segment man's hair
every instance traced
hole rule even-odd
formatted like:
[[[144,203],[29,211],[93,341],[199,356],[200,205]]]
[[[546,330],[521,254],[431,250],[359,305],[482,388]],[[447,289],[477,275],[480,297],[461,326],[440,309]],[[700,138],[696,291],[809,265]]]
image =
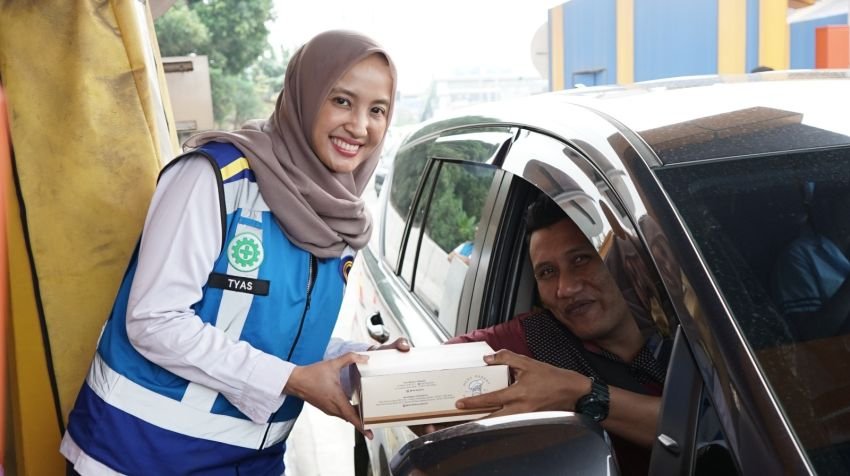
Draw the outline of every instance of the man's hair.
[[[564,211],[551,199],[546,195],[541,193],[527,208],[526,213],[526,229],[529,234],[537,230],[548,227],[568,217]]]

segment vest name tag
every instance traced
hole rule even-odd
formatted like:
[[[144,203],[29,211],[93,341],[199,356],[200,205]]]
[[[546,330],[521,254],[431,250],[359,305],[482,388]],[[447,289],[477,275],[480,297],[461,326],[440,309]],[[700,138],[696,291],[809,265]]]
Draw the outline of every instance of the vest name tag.
[[[269,294],[270,281],[249,278],[218,273],[211,273],[207,284],[210,287],[251,294],[265,296]]]

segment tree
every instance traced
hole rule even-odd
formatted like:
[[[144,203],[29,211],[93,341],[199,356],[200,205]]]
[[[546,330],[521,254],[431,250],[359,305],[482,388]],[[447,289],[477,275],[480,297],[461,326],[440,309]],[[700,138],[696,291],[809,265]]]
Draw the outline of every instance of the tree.
[[[179,0],[155,22],[155,27],[162,54],[168,56],[195,54],[204,55],[209,57],[214,116],[219,127],[237,127],[248,119],[266,117],[272,111],[277,92],[282,87],[283,75],[289,55],[284,49],[274,50],[267,43],[268,30],[265,23],[273,19],[271,0]]]
[[[197,13],[189,9],[184,2],[176,2],[167,12],[155,21],[155,28],[162,56],[179,56],[193,54],[206,54],[209,50],[210,35],[206,25],[202,22]]]
[[[272,0],[189,0],[189,6],[207,27],[210,33],[210,54],[211,62],[228,74],[239,74],[255,62],[266,48],[268,33],[267,22],[273,20]]]

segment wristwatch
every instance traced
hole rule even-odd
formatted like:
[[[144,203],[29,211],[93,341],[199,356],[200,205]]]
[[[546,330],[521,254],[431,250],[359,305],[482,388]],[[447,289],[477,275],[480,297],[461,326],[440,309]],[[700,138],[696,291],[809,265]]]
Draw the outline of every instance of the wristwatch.
[[[595,379],[591,378],[591,391],[587,394],[579,398],[575,407],[576,411],[585,415],[597,422],[601,422],[608,416],[610,399],[609,394],[608,385]]]

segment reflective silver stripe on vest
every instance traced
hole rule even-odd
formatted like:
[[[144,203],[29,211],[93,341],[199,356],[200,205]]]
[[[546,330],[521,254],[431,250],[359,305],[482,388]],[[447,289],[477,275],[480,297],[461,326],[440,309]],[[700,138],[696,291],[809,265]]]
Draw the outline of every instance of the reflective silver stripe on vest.
[[[226,215],[232,214],[236,209],[240,208],[258,211],[270,211],[269,207],[260,194],[259,188],[256,183],[252,183],[246,179],[236,181],[224,184],[225,204]]]
[[[247,318],[254,298],[254,294],[223,290],[221,299],[216,319],[215,327],[222,330],[234,341],[238,341]],[[184,403],[200,410],[210,411],[218,395],[217,391],[190,381],[182,399]],[[262,229],[238,222],[234,237],[244,232],[249,232],[262,242]],[[258,278],[259,268],[248,272],[238,271],[229,263],[226,273],[233,276],[241,276],[251,278]],[[262,213],[243,210],[241,215],[257,222],[262,222]],[[224,244],[224,253],[228,252],[228,243]],[[234,216],[234,221],[240,218]]]
[[[225,415],[219,415],[200,410],[149,390],[120,375],[112,369],[96,353],[86,381],[90,388],[109,405],[156,426],[194,438],[198,438],[245,448],[258,449],[262,443],[264,435],[268,427],[268,436],[265,447],[271,446],[285,439],[294,425],[294,420],[269,424],[257,424],[251,421]]]

